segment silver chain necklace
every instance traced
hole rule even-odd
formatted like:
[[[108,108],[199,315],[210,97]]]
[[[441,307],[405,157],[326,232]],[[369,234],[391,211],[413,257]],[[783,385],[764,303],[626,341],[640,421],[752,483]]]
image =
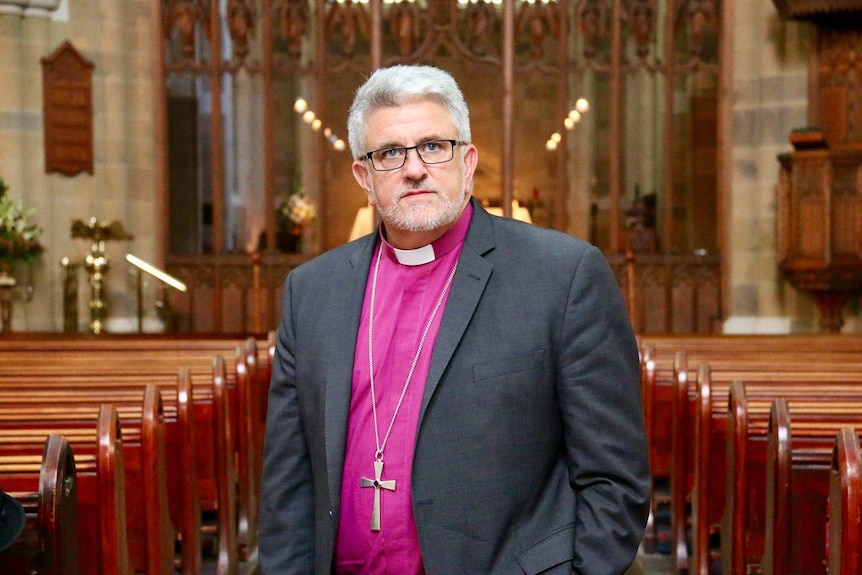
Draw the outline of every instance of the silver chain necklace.
[[[371,525],[373,531],[380,531],[380,489],[395,491],[395,480],[382,480],[383,460],[383,453],[398,413],[410,383],[429,331],[438,311],[453,280],[458,264],[457,260],[451,271],[433,309],[424,329],[405,382],[382,442],[379,437],[374,376],[373,351],[373,321],[378,273],[383,248],[382,244],[378,249],[372,281],[372,287],[369,310],[368,329],[368,353],[373,422],[376,449],[374,462],[375,474],[374,479],[361,477],[361,487],[373,487],[375,491]]]

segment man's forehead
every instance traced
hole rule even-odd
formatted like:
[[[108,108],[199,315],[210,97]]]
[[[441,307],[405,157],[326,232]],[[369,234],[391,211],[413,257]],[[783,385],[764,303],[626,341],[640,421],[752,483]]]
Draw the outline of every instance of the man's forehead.
[[[429,132],[440,134],[449,134],[454,127],[449,111],[434,100],[422,99],[395,106],[390,106],[378,108],[370,112],[366,120],[367,133],[370,139],[416,133]]]

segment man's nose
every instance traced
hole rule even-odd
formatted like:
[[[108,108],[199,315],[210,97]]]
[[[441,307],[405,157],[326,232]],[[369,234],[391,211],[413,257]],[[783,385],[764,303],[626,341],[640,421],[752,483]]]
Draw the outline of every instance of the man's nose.
[[[426,165],[421,158],[417,149],[415,148],[407,149],[404,167],[405,172],[411,174],[421,173],[423,174],[427,172]]]

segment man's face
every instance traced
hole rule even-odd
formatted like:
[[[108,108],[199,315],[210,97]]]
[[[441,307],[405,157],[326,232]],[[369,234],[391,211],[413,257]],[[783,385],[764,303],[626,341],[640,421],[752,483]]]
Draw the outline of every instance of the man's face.
[[[377,207],[386,228],[389,240],[397,247],[409,248],[424,245],[437,238],[451,226],[458,217],[469,199],[478,153],[472,144],[455,146],[453,160],[437,164],[425,164],[414,150],[408,150],[405,164],[400,168],[389,171],[376,171],[368,159],[355,161],[353,165],[354,177],[367,194],[369,203]],[[396,107],[381,108],[372,112],[367,118],[366,131],[366,151],[394,147],[409,147],[433,140],[457,138],[456,130],[447,110],[433,100],[421,99]]]

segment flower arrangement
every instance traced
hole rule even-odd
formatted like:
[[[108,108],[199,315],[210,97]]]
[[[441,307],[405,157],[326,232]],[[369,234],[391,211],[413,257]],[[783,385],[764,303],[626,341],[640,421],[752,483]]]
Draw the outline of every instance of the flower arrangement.
[[[6,194],[9,188],[4,181],[0,178],[0,263],[13,264],[21,262],[30,263],[40,256],[44,249],[39,240],[43,230],[30,220],[34,213],[34,209],[24,209],[21,203],[10,200]]]
[[[296,234],[301,233],[303,227],[313,221],[316,216],[316,206],[300,191],[292,194],[286,199],[282,200],[277,208],[276,217],[279,230]]]
[[[73,220],[71,227],[71,232],[72,238],[83,239],[88,239],[93,242],[109,241],[114,240],[128,240],[133,239],[133,235],[129,234],[123,227],[122,223],[117,220],[110,222],[100,221],[95,217],[91,217],[86,223],[81,220]]]

